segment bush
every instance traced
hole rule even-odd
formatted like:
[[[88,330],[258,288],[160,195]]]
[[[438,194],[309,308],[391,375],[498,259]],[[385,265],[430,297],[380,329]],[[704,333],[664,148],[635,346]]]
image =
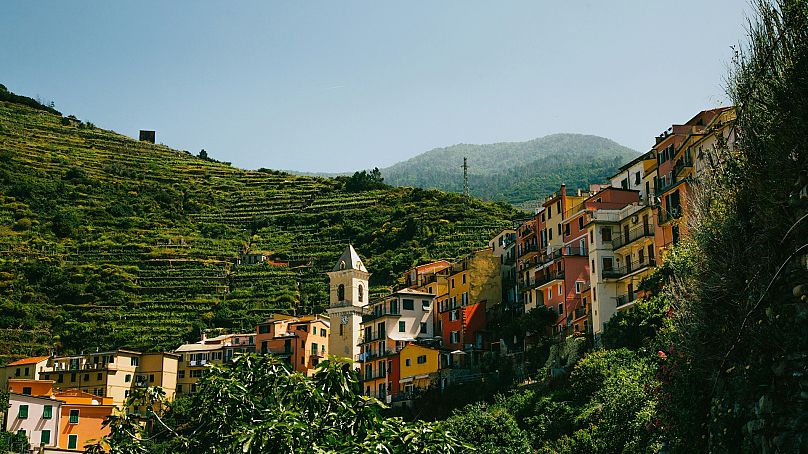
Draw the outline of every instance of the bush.
[[[32,225],[32,221],[28,218],[24,217],[16,221],[12,228],[13,228],[14,231],[27,231],[31,229]]]
[[[55,236],[62,238],[73,236],[79,225],[79,218],[75,211],[68,209],[61,209],[53,216],[51,228]]]
[[[476,448],[479,453],[520,453],[529,452],[531,448],[526,435],[518,426],[513,416],[504,408],[500,406],[489,407],[482,403],[476,403],[456,411],[444,423],[445,428],[450,432],[459,435],[465,443]]]

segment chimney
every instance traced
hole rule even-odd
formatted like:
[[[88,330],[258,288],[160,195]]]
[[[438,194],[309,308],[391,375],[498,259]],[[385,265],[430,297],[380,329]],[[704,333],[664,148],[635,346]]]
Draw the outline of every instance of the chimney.
[[[561,185],[561,195],[562,197],[566,197],[566,186],[563,182]]]
[[[201,340],[203,344],[206,341],[207,337],[205,332],[203,331],[201,334]]]

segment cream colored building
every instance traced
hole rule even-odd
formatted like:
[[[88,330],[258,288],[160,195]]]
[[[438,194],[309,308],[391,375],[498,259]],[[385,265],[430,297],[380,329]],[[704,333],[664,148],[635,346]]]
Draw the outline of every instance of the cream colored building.
[[[331,272],[327,273],[330,281],[330,302],[327,310],[331,325],[328,350],[332,355],[350,359],[356,363],[359,359],[360,352],[359,341],[363,309],[367,306],[369,298],[368,291],[368,282],[370,275],[352,245],[348,245],[343,253],[337,261]]]
[[[123,404],[132,389],[138,387],[161,386],[169,399],[173,398],[175,391],[175,376],[177,368],[177,356],[171,353],[156,352],[151,354],[122,349],[112,351],[71,356],[51,358],[40,372],[40,379],[45,380],[53,380],[55,388],[60,389],[74,388],[99,396],[112,398],[112,404],[119,406]]]
[[[222,364],[228,362],[238,353],[255,352],[255,333],[245,333],[243,334],[227,334],[210,338],[203,335],[202,339],[196,343],[182,345],[173,351],[177,357],[176,380],[176,394],[179,395],[192,393],[196,391],[196,383],[210,364]]]

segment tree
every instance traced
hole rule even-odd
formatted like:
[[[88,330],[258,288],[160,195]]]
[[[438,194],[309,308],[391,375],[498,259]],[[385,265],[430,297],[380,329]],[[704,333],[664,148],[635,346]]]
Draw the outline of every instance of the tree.
[[[530,452],[530,445],[527,436],[518,426],[513,416],[505,408],[498,406],[491,407],[483,403],[475,403],[454,412],[452,416],[445,421],[444,426],[446,430],[460,435],[467,444],[473,446],[481,453],[519,453]]]
[[[384,183],[384,179],[379,169],[375,168],[369,172],[365,170],[355,173],[345,181],[345,190],[349,192],[359,192],[371,190],[388,188],[389,186]]]
[[[399,418],[382,418],[379,412],[383,405],[374,398],[359,395],[358,376],[349,363],[334,359],[321,362],[312,378],[291,372],[287,364],[274,355],[238,355],[231,364],[213,366],[197,384],[197,391],[191,398],[193,411],[173,420],[170,408],[166,418],[156,411],[150,414],[148,424],[142,424],[123,413],[117,414],[105,422],[112,432],[94,447],[95,452],[105,447],[114,453],[130,454],[155,451],[157,446],[167,452],[244,453],[283,452],[366,452],[399,453],[458,452],[462,445],[456,438],[437,425],[423,422],[406,423]],[[152,400],[143,401],[140,395],[128,401],[126,406],[137,408],[162,402],[159,393],[151,393]]]
[[[208,154],[205,149],[201,149],[199,153],[198,152],[198,157],[205,160],[209,159]]]

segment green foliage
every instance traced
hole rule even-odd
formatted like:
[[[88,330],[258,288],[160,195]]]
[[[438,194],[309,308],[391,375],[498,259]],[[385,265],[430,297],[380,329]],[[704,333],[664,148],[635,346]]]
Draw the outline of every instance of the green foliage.
[[[808,449],[805,395],[808,349],[808,307],[795,289],[808,281],[805,265],[808,203],[800,193],[808,187],[808,140],[804,132],[808,127],[808,4],[804,0],[757,1],[757,18],[751,24],[748,47],[738,51],[728,89],[737,110],[735,150],[718,149],[714,172],[698,187],[692,205],[691,240],[670,257],[674,280],[671,303],[675,309],[659,399],[673,449],[678,452],[803,452]]]
[[[665,327],[668,316],[668,306],[666,296],[658,295],[648,299],[642,299],[628,310],[615,313],[605,326],[601,338],[604,347],[611,349],[628,348],[634,350],[642,348],[655,348],[654,341],[661,330]]]
[[[574,366],[567,380],[560,382],[556,380],[541,382],[531,387],[519,386],[506,396],[499,396],[493,405],[477,404],[468,406],[454,414],[447,422],[469,444],[501,451],[528,452],[531,448],[540,452],[589,452],[600,453],[623,452],[658,452],[663,438],[662,426],[658,418],[657,401],[654,394],[658,387],[656,358],[624,349],[598,351],[585,356]],[[510,424],[514,420],[518,431]]]
[[[32,108],[45,111],[57,115],[61,115],[53,106],[51,102],[50,105],[45,105],[41,102],[32,98],[14,94],[7,89],[5,85],[0,84],[0,102],[8,102],[23,105]]]
[[[365,170],[356,172],[350,177],[345,180],[345,190],[349,192],[359,192],[389,188],[389,185],[384,184],[384,180],[378,168],[375,168],[369,172]]]
[[[5,251],[0,276],[0,364],[26,355],[45,354],[56,346],[61,354],[94,348],[174,349],[180,343],[197,340],[201,330],[222,325],[232,331],[251,330],[271,312],[319,312],[328,298],[326,273],[349,241],[353,242],[372,270],[371,292],[378,293],[411,265],[435,258],[455,258],[484,245],[493,233],[508,225],[516,213],[514,209],[452,194],[408,188],[387,188],[348,193],[341,180],[293,176],[281,171],[246,171],[159,145],[144,143],[82,123],[69,117],[70,124],[62,125],[62,117],[14,103],[0,103],[0,214],[6,235],[0,235],[0,247]],[[243,250],[269,252],[273,265],[234,266]],[[63,270],[46,280],[31,275],[31,265]],[[379,184],[381,176],[371,172],[369,178]]]
[[[490,407],[485,404],[479,403],[467,406],[461,411],[457,411],[449,418],[445,422],[443,426],[449,432],[461,435],[467,444],[473,446],[481,453],[523,453],[529,451],[530,447],[526,435],[518,426],[514,417],[505,409],[499,406]]]
[[[244,453],[287,452],[330,452],[407,453],[458,452],[463,446],[450,433],[434,424],[421,422],[407,423],[398,418],[382,418],[379,412],[383,404],[375,399],[359,395],[358,373],[350,368],[350,364],[334,359],[322,362],[312,379],[290,371],[285,362],[273,356],[244,355],[236,357],[232,364],[212,367],[197,384],[198,391],[187,401],[180,401],[162,417],[160,410],[150,414],[148,424],[140,424],[140,420],[120,413],[107,421],[112,433],[88,452],[99,452],[105,447],[114,453],[172,452]],[[126,407],[135,408],[152,407],[163,400],[159,393],[151,391],[131,397]]]
[[[463,192],[463,157],[468,157],[470,190],[472,195],[488,200],[506,201],[515,204],[541,199],[557,190],[563,182],[570,188],[588,188],[590,183],[601,183],[623,164],[637,156],[637,152],[602,137],[573,134],[556,134],[525,142],[478,145],[461,144],[432,150],[405,161],[381,170],[386,182],[393,185],[435,188],[455,192]]]

